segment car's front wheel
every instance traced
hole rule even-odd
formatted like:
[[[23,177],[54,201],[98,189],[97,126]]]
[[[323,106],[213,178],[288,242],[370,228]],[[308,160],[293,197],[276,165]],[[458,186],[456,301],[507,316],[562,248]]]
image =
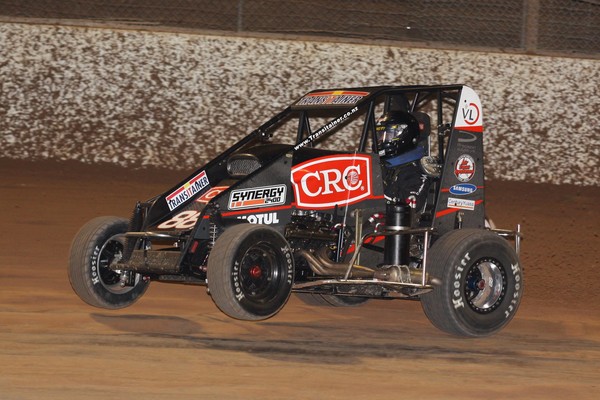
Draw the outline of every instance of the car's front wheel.
[[[209,292],[214,302],[221,311],[233,318],[244,320],[262,320],[275,315],[286,303],[290,295],[293,283],[294,267],[292,252],[286,240],[279,232],[265,225],[241,224],[229,228],[217,239],[209,256],[207,274]]]
[[[110,264],[117,258],[122,256],[125,241],[119,235],[127,231],[128,221],[122,218],[109,216],[95,218],[83,226],[75,237],[71,245],[68,272],[71,285],[76,294],[84,301],[93,306],[109,309],[117,309],[126,307],[134,303],[147,289],[148,285],[139,274],[135,275],[133,286],[121,284],[121,273],[109,268]]]

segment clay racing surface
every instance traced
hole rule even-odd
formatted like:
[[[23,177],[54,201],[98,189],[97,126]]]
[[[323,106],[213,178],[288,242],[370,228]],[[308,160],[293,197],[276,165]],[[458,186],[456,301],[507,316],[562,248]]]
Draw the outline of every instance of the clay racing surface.
[[[87,220],[100,215],[129,216],[135,201],[149,198],[175,185],[187,173],[164,171],[130,171],[114,167],[85,166],[81,164],[0,160],[0,221],[0,399],[344,399],[409,398],[462,399],[472,397],[490,399],[599,399],[600,395],[600,266],[598,259],[600,187],[535,185],[495,181],[487,182],[487,211],[499,227],[510,228],[521,222],[525,236],[521,257],[525,272],[525,296],[515,320],[499,334],[485,339],[456,339],[437,330],[427,321],[418,302],[398,301],[374,301],[357,308],[327,308],[307,306],[293,296],[282,312],[270,320],[254,323],[232,320],[219,312],[203,287],[154,283],[137,304],[118,312],[93,308],[80,301],[71,290],[66,271],[68,249],[75,233]]]

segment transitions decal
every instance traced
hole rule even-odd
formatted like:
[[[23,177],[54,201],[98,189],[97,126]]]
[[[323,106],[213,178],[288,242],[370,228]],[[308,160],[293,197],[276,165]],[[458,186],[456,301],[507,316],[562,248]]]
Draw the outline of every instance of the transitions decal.
[[[202,171],[177,189],[166,197],[166,201],[170,211],[172,211],[177,208],[203,189],[209,185],[209,181],[205,171]]]

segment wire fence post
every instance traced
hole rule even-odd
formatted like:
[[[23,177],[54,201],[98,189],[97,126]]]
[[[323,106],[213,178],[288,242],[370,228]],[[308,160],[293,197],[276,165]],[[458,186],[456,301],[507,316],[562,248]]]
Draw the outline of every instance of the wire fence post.
[[[238,33],[243,31],[243,16],[244,0],[238,0],[237,19],[237,31]]]
[[[540,4],[539,0],[524,0],[524,13],[523,40],[522,42],[524,49],[527,53],[535,53],[538,46],[538,38],[539,32],[538,28],[539,24],[539,16]]]

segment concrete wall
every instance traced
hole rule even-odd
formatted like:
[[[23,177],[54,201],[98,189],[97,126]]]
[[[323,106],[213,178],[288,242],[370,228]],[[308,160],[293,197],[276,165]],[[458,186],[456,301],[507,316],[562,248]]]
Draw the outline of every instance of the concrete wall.
[[[474,88],[483,101],[487,176],[492,179],[588,185],[600,185],[600,60],[542,57],[507,54],[408,48],[385,46],[111,30],[106,29],[0,23],[0,158],[78,160],[89,163],[105,162],[136,167],[157,165],[188,170],[204,162],[307,91],[321,87],[381,85],[464,83]]]

